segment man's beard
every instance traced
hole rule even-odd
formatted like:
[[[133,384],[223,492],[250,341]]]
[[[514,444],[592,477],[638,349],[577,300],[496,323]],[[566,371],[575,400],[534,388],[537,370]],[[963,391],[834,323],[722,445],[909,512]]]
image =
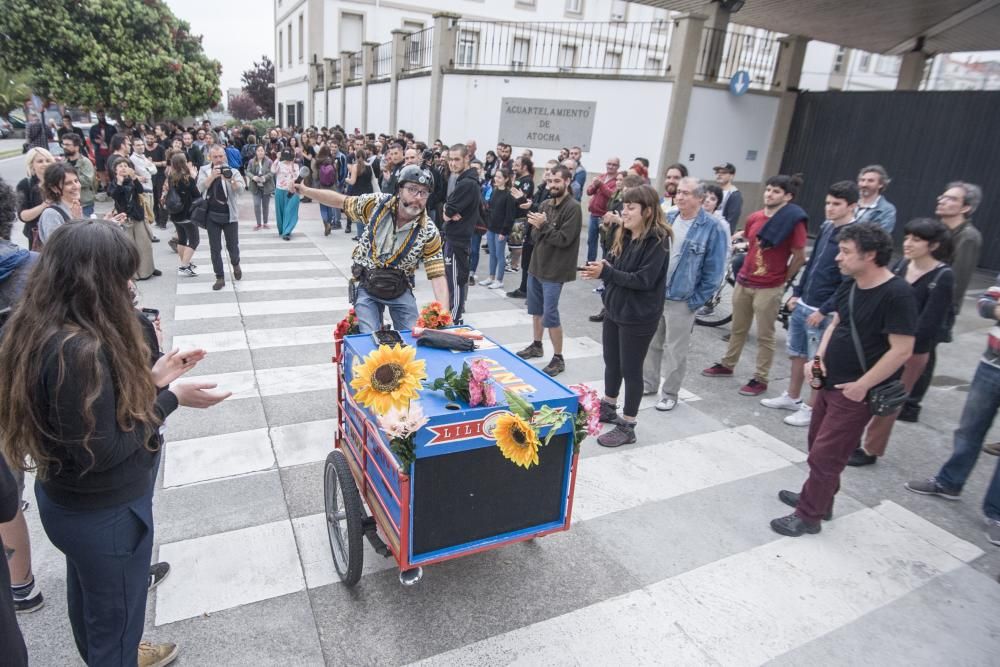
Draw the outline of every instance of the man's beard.
[[[666,186],[665,192],[667,196],[672,197],[676,196],[677,189],[677,185],[670,184]]]
[[[417,217],[424,211],[424,205],[419,203],[407,203],[400,199],[399,205],[405,212],[405,213],[411,217]]]

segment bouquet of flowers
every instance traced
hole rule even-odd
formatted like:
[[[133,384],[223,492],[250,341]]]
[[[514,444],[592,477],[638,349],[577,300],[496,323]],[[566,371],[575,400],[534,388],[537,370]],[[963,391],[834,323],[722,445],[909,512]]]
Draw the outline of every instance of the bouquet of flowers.
[[[440,329],[449,326],[453,323],[452,317],[439,302],[435,301],[425,305],[420,312],[417,322],[417,326],[432,329]]]
[[[391,408],[384,414],[377,417],[380,429],[390,437],[390,448],[399,459],[405,470],[409,470],[410,464],[415,461],[414,435],[429,421],[418,404],[411,403],[406,409],[396,408]]]
[[[337,325],[334,332],[334,339],[339,340],[348,335],[360,333],[359,323],[353,306],[347,314]]]
[[[577,394],[579,406],[574,419],[575,432],[574,437],[574,452],[578,454],[581,442],[589,435],[595,437],[600,434],[599,412],[600,408],[600,397],[595,390],[583,384],[578,384],[568,387]]]
[[[471,363],[463,363],[462,372],[455,371],[450,365],[446,367],[444,376],[436,379],[427,387],[433,390],[442,391],[449,400],[456,402],[462,401],[472,407],[482,406],[491,407],[497,404],[493,383],[490,377],[489,367],[485,359],[476,359]]]

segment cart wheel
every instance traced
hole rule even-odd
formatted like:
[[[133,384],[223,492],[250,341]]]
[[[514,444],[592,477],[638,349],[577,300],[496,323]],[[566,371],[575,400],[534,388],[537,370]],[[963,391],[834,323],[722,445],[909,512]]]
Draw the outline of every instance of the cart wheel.
[[[327,530],[335,568],[343,583],[348,586],[354,586],[360,580],[363,563],[363,511],[359,493],[344,454],[340,450],[335,450],[327,456],[324,472],[324,490]]]

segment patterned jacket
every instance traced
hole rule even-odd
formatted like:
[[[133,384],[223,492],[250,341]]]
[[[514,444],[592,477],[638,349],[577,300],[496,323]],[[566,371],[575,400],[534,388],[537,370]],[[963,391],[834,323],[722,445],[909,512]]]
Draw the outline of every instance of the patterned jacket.
[[[406,274],[412,276],[422,260],[428,280],[445,275],[441,238],[437,227],[422,213],[410,235],[417,235],[412,244],[409,240],[402,246],[403,256],[396,255],[385,262],[378,260],[374,248],[377,229],[380,225],[394,225],[397,206],[397,197],[386,194],[367,194],[346,198],[342,211],[354,222],[365,224],[365,229],[353,252],[353,262],[366,268],[371,269],[389,266],[403,270]]]

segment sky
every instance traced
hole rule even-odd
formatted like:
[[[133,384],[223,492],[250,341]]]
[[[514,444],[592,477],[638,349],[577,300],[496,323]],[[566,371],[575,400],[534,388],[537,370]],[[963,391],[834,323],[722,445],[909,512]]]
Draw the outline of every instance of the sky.
[[[224,104],[228,88],[242,88],[241,74],[265,53],[273,59],[273,0],[164,0],[175,16],[190,23],[192,32],[203,36],[202,47],[208,57],[220,61],[222,68],[220,80]]]

